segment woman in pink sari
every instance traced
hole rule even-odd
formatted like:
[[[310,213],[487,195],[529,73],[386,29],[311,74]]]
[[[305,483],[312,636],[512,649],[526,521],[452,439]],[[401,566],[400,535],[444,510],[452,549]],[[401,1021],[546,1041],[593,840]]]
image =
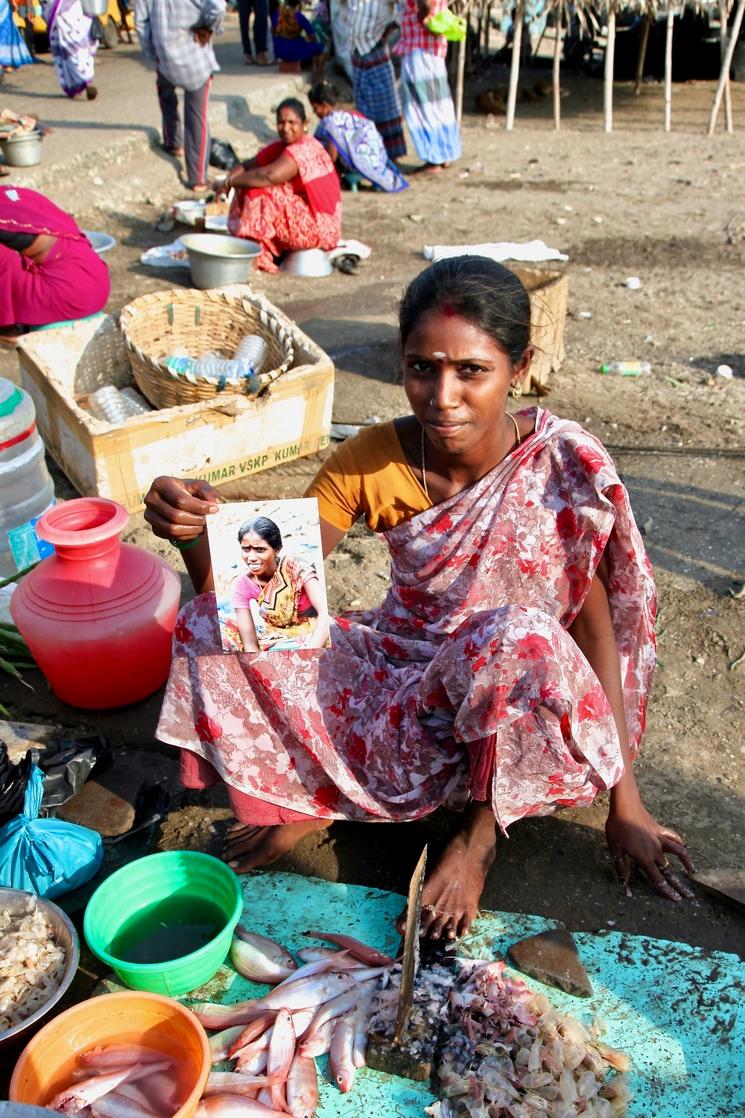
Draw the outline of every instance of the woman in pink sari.
[[[95,252],[73,218],[40,193],[24,187],[4,186],[0,188],[0,330],[17,332],[19,328],[37,326],[84,317],[102,310],[108,298],[110,288],[109,269]]]
[[[224,780],[239,824],[230,834],[225,858],[240,872],[271,862],[306,833],[340,819],[376,821],[419,819],[444,804],[459,812],[451,839],[424,885],[423,932],[434,938],[463,936],[474,916],[500,833],[522,817],[591,804],[599,790],[612,789],[606,833],[614,865],[625,884],[635,862],[660,892],[674,901],[691,892],[671,871],[668,853],[692,869],[683,840],[645,811],[632,768],[641,740],[655,657],[653,579],[626,492],[604,447],[581,427],[536,407],[509,413],[508,392],[519,394],[532,357],[529,299],[519,280],[499,264],[474,256],[434,263],[411,283],[399,310],[404,384],[413,414],[365,431],[330,456],[307,492],[319,500],[324,549],[329,552],[359,516],[384,535],[391,555],[391,586],[383,605],[366,613],[346,613],[331,626],[331,648],[318,652],[221,656],[204,525],[218,495],[202,482],[157,478],[145,502],[152,530],[181,548],[199,596],[181,613],[158,735],[182,750],[182,780],[192,788]]]

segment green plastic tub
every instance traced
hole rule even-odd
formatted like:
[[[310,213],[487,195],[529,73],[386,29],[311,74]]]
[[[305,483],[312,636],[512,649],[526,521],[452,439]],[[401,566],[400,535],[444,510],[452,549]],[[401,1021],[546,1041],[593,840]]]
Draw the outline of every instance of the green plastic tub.
[[[110,966],[124,983],[134,989],[175,997],[186,993],[211,979],[228,954],[233,932],[242,912],[243,900],[238,878],[226,864],[207,854],[188,851],[171,851],[143,857],[118,870],[99,886],[87,905],[84,918],[84,936],[90,948],[98,958]],[[174,953],[174,958],[158,959],[163,950]],[[143,955],[156,961],[135,961]]]

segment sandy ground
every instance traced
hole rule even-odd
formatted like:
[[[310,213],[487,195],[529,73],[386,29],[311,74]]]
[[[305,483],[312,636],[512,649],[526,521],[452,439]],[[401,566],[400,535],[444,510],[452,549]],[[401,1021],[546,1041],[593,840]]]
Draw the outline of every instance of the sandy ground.
[[[552,131],[548,101],[520,105],[517,130],[506,134],[501,119],[478,117],[472,110],[474,91],[504,83],[505,73],[493,67],[472,79],[466,104],[463,159],[447,173],[413,178],[411,189],[394,197],[366,192],[344,195],[344,232],[374,247],[358,274],[311,281],[256,275],[255,283],[333,356],[337,367],[334,419],[348,423],[395,416],[407,410],[397,371],[395,303],[407,281],[423,266],[423,244],[542,238],[569,254],[570,302],[565,362],[540,404],[579,421],[602,438],[615,455],[654,563],[660,595],[659,664],[638,776],[647,805],[660,819],[681,829],[699,868],[741,868],[745,837],[745,746],[743,736],[745,626],[740,589],[745,581],[744,482],[745,386],[745,210],[742,136],[702,135],[713,89],[707,83],[674,87],[672,134],[661,133],[662,91],[648,84],[637,99],[626,86],[617,89],[615,133],[602,134],[600,84],[580,79],[567,82],[562,132]],[[593,808],[517,824],[502,843],[482,901],[486,907],[546,914],[581,930],[608,927],[689,941],[711,949],[745,951],[742,916],[700,893],[696,904],[671,905],[640,882],[627,900],[613,877],[602,834],[605,806],[602,796]],[[137,263],[142,249],[170,238],[153,231],[158,215],[180,193],[174,165],[142,154],[123,166],[85,171],[76,182],[60,182],[57,199],[72,206],[82,224],[114,233],[121,242],[111,257],[113,310],[143,292],[183,283],[181,274],[148,272]],[[449,822],[441,815],[425,823],[375,828],[343,824],[303,843],[280,864],[303,873],[402,891],[424,841],[440,842]],[[0,679],[0,698],[17,718],[103,728],[119,748],[169,751],[153,744],[159,696],[125,711],[93,716],[65,708],[48,693],[41,677],[29,693]],[[328,561],[327,576],[333,609],[372,604],[383,596],[389,571],[384,544],[357,527]],[[162,828],[158,844],[219,850],[229,811],[220,792],[182,795]],[[228,495],[246,499],[300,495],[319,462],[307,459],[253,477]],[[638,380],[599,377],[598,363],[627,357],[650,360],[653,374]],[[246,157],[258,146],[252,130],[227,125],[221,130]],[[135,515],[128,538],[145,546],[158,546]],[[735,120],[745,119],[745,88],[734,87]],[[13,357],[0,354],[0,372],[13,370]],[[714,372],[724,362],[735,372],[729,381]],[[638,291],[623,284],[633,274],[642,280]],[[60,477],[58,494],[74,495]]]

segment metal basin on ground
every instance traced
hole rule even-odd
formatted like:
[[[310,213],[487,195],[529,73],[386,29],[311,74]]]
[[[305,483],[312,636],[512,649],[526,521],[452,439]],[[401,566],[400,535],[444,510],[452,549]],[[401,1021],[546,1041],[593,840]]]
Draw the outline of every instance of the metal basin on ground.
[[[42,159],[42,132],[35,130],[0,140],[0,147],[5,160],[8,165],[18,167],[25,167],[38,165]]]
[[[247,281],[253,266],[253,260],[260,255],[261,249],[257,242],[220,234],[204,233],[196,233],[183,235],[180,240],[188,252],[192,281],[197,289],[204,290],[234,283],[243,283]]]
[[[281,262],[280,269],[287,274],[304,277],[322,277],[330,275],[333,269],[326,252],[318,248],[301,250],[288,253]]]
[[[57,941],[65,951],[65,966],[59,987],[46,1002],[24,1020],[7,1030],[0,1032],[0,1048],[7,1044],[14,1043],[35,1030],[50,1011],[60,1000],[72,982],[79,963],[79,942],[77,933],[72,923],[64,912],[52,902],[36,897],[36,907],[52,927]],[[0,910],[6,910],[12,913],[24,911],[33,895],[24,891],[8,888],[0,888]]]
[[[97,254],[102,255],[118,244],[116,238],[111,235],[106,233],[87,230],[81,230],[84,234]]]

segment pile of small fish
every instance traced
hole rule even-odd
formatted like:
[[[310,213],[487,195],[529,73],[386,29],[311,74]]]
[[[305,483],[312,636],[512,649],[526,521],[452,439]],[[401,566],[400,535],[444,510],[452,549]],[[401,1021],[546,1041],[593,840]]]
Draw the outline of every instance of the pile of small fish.
[[[328,1052],[332,1075],[342,1093],[351,1090],[357,1068],[364,1066],[371,998],[377,982],[393,968],[394,959],[348,936],[312,931],[306,935],[335,944],[334,948],[310,947],[298,951],[301,967],[287,950],[273,941],[239,926],[230,951],[234,969],[253,982],[275,986],[266,996],[229,1005],[199,1003],[189,1006],[205,1028],[220,1030],[209,1038],[213,1065],[227,1059],[234,1061],[233,1070],[211,1072],[196,1118],[271,1118],[289,1114],[296,1118],[312,1118],[318,1103],[318,1082],[314,1058]]]
[[[71,1082],[46,1104],[46,1108],[67,1115],[75,1115],[79,1118],[170,1118],[183,1104],[183,1091],[179,1084],[175,1061],[159,1050],[139,1044],[123,1044],[91,1048],[77,1055],[78,1068],[73,1072]]]
[[[0,1034],[24,1020],[45,1004],[58,989],[64,973],[66,957],[63,947],[56,942],[54,930],[36,906],[36,898],[31,898],[25,911],[0,910]]]
[[[426,1111],[433,1118],[591,1118],[615,1118],[625,1114],[630,1095],[626,1076],[620,1073],[609,1078],[609,1071],[626,1072],[630,1065],[626,1055],[604,1045],[575,1018],[559,1013],[542,994],[534,993],[520,980],[506,974],[504,961],[458,960],[461,970],[451,990],[443,1014],[442,1048],[437,1069],[441,1099]]]

